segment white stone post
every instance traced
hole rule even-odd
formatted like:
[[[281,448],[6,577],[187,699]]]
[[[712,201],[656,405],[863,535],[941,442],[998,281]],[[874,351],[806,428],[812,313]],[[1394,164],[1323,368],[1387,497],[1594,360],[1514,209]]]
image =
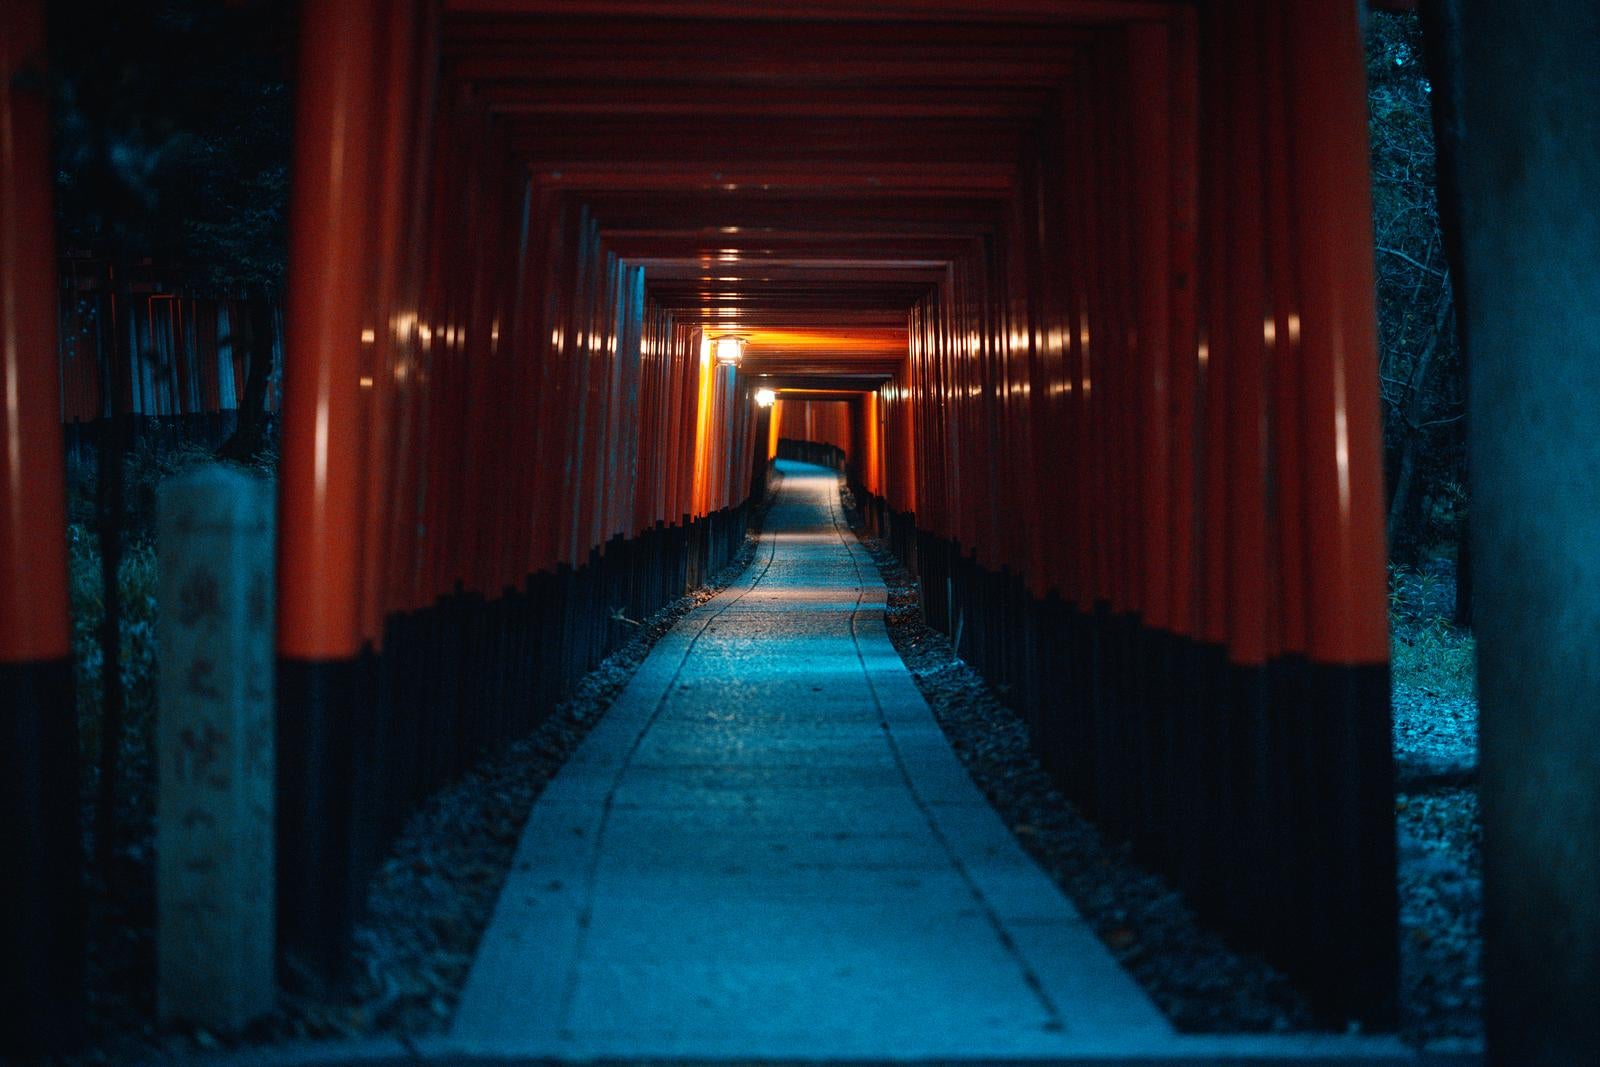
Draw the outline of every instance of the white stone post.
[[[162,487],[159,512],[159,657],[157,892],[158,914],[158,999],[160,1015],[225,1030],[237,1028],[274,1007],[274,827],[273,490],[266,481],[218,466],[176,477]]]

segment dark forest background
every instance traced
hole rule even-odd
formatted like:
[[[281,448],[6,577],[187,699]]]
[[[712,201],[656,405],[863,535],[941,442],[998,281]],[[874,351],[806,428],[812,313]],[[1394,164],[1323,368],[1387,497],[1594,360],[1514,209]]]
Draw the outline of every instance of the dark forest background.
[[[1386,469],[1389,506],[1387,527],[1392,560],[1412,567],[1455,557],[1467,523],[1464,368],[1457,339],[1453,290],[1442,236],[1432,110],[1432,87],[1428,79],[1420,23],[1414,15],[1372,14],[1367,39],[1374,215]]]

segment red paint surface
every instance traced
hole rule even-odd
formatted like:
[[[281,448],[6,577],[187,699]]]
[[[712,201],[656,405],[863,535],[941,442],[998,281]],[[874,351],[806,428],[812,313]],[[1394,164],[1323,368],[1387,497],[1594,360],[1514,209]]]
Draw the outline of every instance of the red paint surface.
[[[54,225],[51,203],[48,100],[44,92],[42,5],[27,0],[0,7],[0,662],[28,662],[66,657],[69,641],[62,438],[56,360]]]

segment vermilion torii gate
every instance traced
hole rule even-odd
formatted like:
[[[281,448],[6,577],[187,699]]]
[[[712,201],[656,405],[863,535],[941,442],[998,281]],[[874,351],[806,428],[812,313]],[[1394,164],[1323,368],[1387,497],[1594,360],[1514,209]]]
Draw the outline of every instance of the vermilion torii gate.
[[[750,339],[745,386],[762,373],[855,378],[881,402],[884,449],[862,482],[925,576],[931,618],[962,634],[966,654],[1023,699],[1072,796],[1174,874],[1217,919],[1313,984],[1330,1014],[1384,1020],[1393,1011],[1395,918],[1381,497],[1360,36],[1354,9],[1329,4],[1020,4],[978,24],[953,23],[948,9],[897,4],[879,22],[844,5],[671,8],[645,6],[461,4],[421,23],[421,48],[443,54],[429,194],[401,198],[397,211],[431,211],[429,239],[407,247],[370,219],[366,242],[334,229],[373,186],[346,159],[405,174],[414,127],[385,127],[435,64],[394,59],[374,40],[371,88],[347,87],[357,25],[403,25],[407,17],[356,4],[311,40],[302,131],[337,121],[343,134],[303,138],[297,240],[326,239],[329,273],[291,298],[291,342],[320,315],[344,315],[318,337],[357,337],[364,298],[376,333],[413,306],[378,283],[348,285],[384,246],[420,252],[434,338],[465,336],[465,360],[439,359],[428,397],[488,388],[445,447],[490,450],[537,457],[510,485],[447,478],[441,518],[492,530],[520,487],[533,493],[510,512],[564,532],[491,579],[466,578],[488,601],[522,570],[585,566],[589,550],[697,508],[643,511],[629,527],[584,490],[587,473],[655,454],[597,419],[632,369],[631,322],[670,318],[686,374],[700,335],[738,330]],[[347,619],[355,563],[298,568],[299,543],[349,556],[361,485],[400,463],[305,433],[285,452],[285,515],[318,515],[317,463],[326,463],[329,528],[285,526],[283,601]],[[285,711],[325,700],[292,688],[304,665],[330,706],[387,609],[333,640],[287,646]],[[356,431],[366,410],[359,347],[340,341],[331,353],[351,365],[317,379],[290,366],[286,403]],[[741,397],[724,428],[676,453],[699,469],[752,412]],[[445,543],[443,587],[487,562],[481,550]],[[640,270],[644,311],[621,308],[606,279]],[[546,376],[520,400],[512,377],[525,365]],[[904,330],[904,350],[885,363],[882,330]],[[659,406],[623,406],[622,430]],[[317,632],[286,615],[285,635]]]
[[[1352,5],[1253,2],[1205,7],[1145,0],[997,6],[980,22],[944,3],[782,5],[330,1],[305,7],[297,104],[279,550],[280,942],[299,970],[335,978],[366,873],[400,811],[478,752],[518,731],[609,644],[608,608],[681,588],[686,568],[721,559],[739,531],[760,429],[748,390],[759,373],[852,378],[881,405],[884,446],[864,483],[926,577],[932,618],[962,632],[969,656],[1026,700],[1044,749],[1076,800],[1170,871],[1215,919],[1301,976],[1331,1016],[1392,1019],[1396,937],[1376,385],[1360,37]],[[707,338],[747,331],[750,363],[741,374],[704,359]]]
[[[1018,698],[1067,793],[1176,880],[1213,921],[1295,974],[1330,1019],[1394,1020],[1396,908],[1381,474],[1361,38],[1357,5],[1309,0],[1004,0],[979,7],[942,0],[663,3],[630,0],[327,0],[305,6],[298,91],[279,544],[279,941],[297,971],[336,981],[365,875],[406,806],[490,747],[522,731],[617,638],[611,610],[650,611],[734,550],[770,430],[750,393],[764,380],[852,395],[857,497],[922,576],[930,619],[960,635],[963,653]],[[4,103],[5,479],[0,643],[16,767],[34,766],[7,802],[42,825],[71,825],[65,625],[49,300],[48,198],[41,112],[9,87]],[[16,842],[40,876],[21,890],[31,908],[74,898],[75,856],[47,832]],[[8,990],[37,977],[70,940],[61,922],[24,927]],[[38,43],[36,10],[9,4],[1,55],[7,82]],[[743,368],[719,367],[708,344],[728,332],[748,340]]]

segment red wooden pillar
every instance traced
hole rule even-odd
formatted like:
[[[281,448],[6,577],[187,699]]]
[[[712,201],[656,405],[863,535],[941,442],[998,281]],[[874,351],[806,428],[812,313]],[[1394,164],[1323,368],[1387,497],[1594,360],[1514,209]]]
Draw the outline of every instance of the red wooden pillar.
[[[1135,242],[1135,291],[1142,513],[1140,519],[1143,560],[1143,625],[1164,630],[1169,626],[1169,569],[1171,529],[1168,472],[1171,443],[1168,354],[1172,282],[1169,246],[1171,210],[1170,83],[1168,30],[1164,24],[1152,23],[1135,26],[1129,32],[1133,187],[1133,219]]]
[[[1331,911],[1306,918],[1327,928],[1330,955],[1319,979],[1329,1004],[1372,1022],[1393,1021],[1397,978],[1397,917],[1380,411],[1363,45],[1356,6],[1300,0],[1287,7],[1287,108],[1297,250],[1305,528],[1309,537],[1307,569],[1313,724],[1323,753],[1320,795],[1313,791],[1309,847],[1334,879],[1326,895]]]
[[[61,407],[57,357],[54,237],[48,107],[42,63],[44,44],[43,6],[34,0],[0,4],[0,856],[7,869],[0,918],[0,1057],[62,1050],[76,1041],[81,1024],[84,969],[76,723],[70,670]]]
[[[1168,522],[1172,531],[1168,544],[1168,610],[1170,631],[1189,642],[1197,635],[1195,518],[1197,499],[1198,406],[1199,372],[1197,351],[1198,281],[1198,61],[1195,18],[1191,13],[1172,26],[1171,163],[1172,184],[1170,250],[1171,272],[1168,396],[1170,483]]]
[[[413,200],[416,138],[415,119],[425,82],[417,63],[421,27],[416,0],[389,0],[383,32],[380,112],[382,152],[374,173],[374,275],[371,299],[361,331],[363,365],[358,381],[370,415],[366,447],[360,631],[363,639],[381,648],[385,618],[397,606],[390,578],[390,546],[395,538],[396,452],[411,442],[394,434],[402,426],[399,366],[411,355],[412,333],[407,316],[414,298],[414,252],[406,247],[416,206]]]
[[[1163,473],[1169,484],[1167,521],[1171,532],[1166,545],[1168,657],[1164,669],[1164,722],[1169,749],[1164,783],[1166,805],[1164,813],[1165,856],[1169,871],[1180,876],[1194,850],[1191,827],[1195,792],[1204,790],[1201,765],[1195,755],[1200,716],[1193,700],[1198,643],[1198,519],[1201,430],[1201,381],[1198,354],[1199,144],[1199,85],[1197,19],[1192,11],[1175,19],[1169,27],[1170,93],[1169,294],[1168,374],[1165,416],[1169,422],[1168,468]]]
[[[1272,927],[1264,918],[1277,899],[1263,870],[1267,851],[1265,825],[1277,808],[1264,789],[1271,774],[1266,739],[1266,639],[1268,631],[1268,430],[1274,415],[1267,402],[1267,348],[1272,327],[1266,277],[1263,166],[1264,106],[1261,75],[1265,43],[1259,29],[1265,10],[1264,0],[1245,0],[1229,7],[1224,23],[1231,55],[1223,76],[1229,125],[1218,176],[1229,202],[1225,257],[1228,287],[1214,321],[1213,365],[1227,394],[1228,416],[1217,459],[1226,464],[1228,532],[1225,546],[1227,665],[1215,703],[1225,720],[1227,788],[1224,818],[1229,829],[1219,858],[1228,868],[1227,917],[1236,938],[1247,943]]]
[[[363,473],[366,406],[360,383],[373,251],[368,240],[371,158],[382,137],[377,97],[377,32],[384,5],[377,0],[330,0],[306,6],[302,25],[286,320],[279,546],[278,902],[280,947],[298,969],[324,978],[337,979],[359,899],[355,836],[357,739],[364,735],[359,677]]]
[[[1276,569],[1272,614],[1275,626],[1268,636],[1268,656],[1302,658],[1306,651],[1307,634],[1305,566],[1306,562],[1305,493],[1301,440],[1300,324],[1295,272],[1295,235],[1291,212],[1292,190],[1290,178],[1289,127],[1286,106],[1286,60],[1283,34],[1285,10],[1281,4],[1267,5],[1264,22],[1267,45],[1263,56],[1264,66],[1266,225],[1272,342],[1269,346],[1269,384],[1271,389],[1273,486],[1276,494],[1273,516]]]
[[[1131,244],[1134,251],[1130,282],[1132,376],[1126,405],[1134,417],[1138,462],[1136,511],[1132,525],[1138,539],[1133,576],[1140,599],[1130,667],[1139,786],[1137,814],[1139,841],[1158,854],[1165,851],[1170,836],[1171,704],[1167,675],[1174,655],[1170,639],[1170,546],[1173,538],[1169,475],[1172,434],[1169,396],[1171,303],[1174,290],[1170,249],[1172,213],[1171,144],[1171,45],[1166,24],[1152,23],[1133,26],[1128,32],[1129,143]]]
[[[1269,793],[1256,807],[1268,815],[1268,845],[1258,861],[1255,883],[1266,888],[1258,907],[1247,917],[1248,927],[1268,946],[1276,946],[1281,957],[1318,954],[1303,948],[1305,934],[1319,925],[1303,921],[1303,914],[1320,914],[1317,904],[1306,902],[1305,891],[1320,882],[1318,858],[1302,849],[1296,818],[1306,808],[1299,796],[1324,755],[1312,745],[1304,664],[1305,642],[1304,566],[1307,535],[1304,525],[1305,480],[1301,468],[1301,397],[1298,306],[1295,284],[1295,234],[1291,219],[1283,4],[1266,4],[1263,10],[1260,94],[1264,119],[1263,162],[1266,275],[1268,282],[1266,317],[1270,468],[1267,560],[1269,581],[1266,644],[1269,692],[1266,740],[1270,761]]]
[[[1263,41],[1257,29],[1265,10],[1259,0],[1251,0],[1244,6],[1231,7],[1227,30],[1232,54],[1226,73],[1230,134],[1222,148],[1225,164],[1222,181],[1228,195],[1227,270],[1229,290],[1215,322],[1222,332],[1212,353],[1229,397],[1225,461],[1228,469],[1227,610],[1228,662],[1255,671],[1265,662],[1267,625],[1267,431],[1272,415],[1266,404],[1266,351],[1271,324],[1264,256],[1263,179],[1263,101],[1261,77]],[[1245,693],[1234,693],[1242,715]]]
[[[917,481],[917,412],[914,407],[913,392],[914,379],[909,368],[898,373],[894,388],[896,419],[894,425],[896,437],[896,461],[891,478],[896,490],[896,507],[904,513],[913,516],[918,512],[919,489]]]
[[[371,707],[368,733],[358,743],[366,776],[360,790],[363,868],[374,864],[417,793],[418,733],[414,628],[394,627],[395,646],[384,647],[391,627],[409,605],[408,549],[416,540],[411,467],[416,419],[416,314],[419,286],[421,201],[417,187],[426,174],[425,124],[431,117],[436,20],[422,0],[385,0],[385,17],[380,29],[375,123],[381,137],[374,151],[370,227],[373,275],[361,333],[363,364],[359,383],[366,408],[360,634],[361,643],[380,655],[362,703]]]
[[[1228,184],[1231,127],[1226,76],[1232,56],[1228,14],[1221,6],[1210,6],[1200,16],[1202,62],[1197,90],[1203,106],[1200,123],[1201,210],[1199,288],[1203,298],[1196,351],[1198,552],[1195,615],[1197,643],[1191,667],[1191,697],[1178,735],[1195,764],[1187,769],[1189,798],[1181,840],[1180,880],[1201,907],[1218,913],[1229,899],[1220,855],[1227,842],[1226,788],[1232,784],[1226,716],[1218,714],[1217,697],[1226,674],[1226,649],[1229,631],[1227,566],[1230,536],[1228,442],[1230,396],[1227,369],[1232,289],[1228,249],[1231,215]]]
[[[1086,209],[1086,159],[1082,150],[1084,138],[1081,102],[1066,101],[1063,191],[1062,255],[1066,258],[1062,299],[1063,350],[1058,417],[1064,422],[1062,454],[1067,457],[1063,506],[1070,552],[1061,562],[1064,597],[1073,608],[1075,622],[1092,608],[1091,537],[1087,404],[1085,385],[1087,370],[1087,269],[1084,220]],[[1068,772],[1081,787],[1088,754],[1081,744],[1067,748],[1075,760]],[[1087,701],[1073,701],[1069,707],[1072,730],[1080,727],[1085,718]]]

